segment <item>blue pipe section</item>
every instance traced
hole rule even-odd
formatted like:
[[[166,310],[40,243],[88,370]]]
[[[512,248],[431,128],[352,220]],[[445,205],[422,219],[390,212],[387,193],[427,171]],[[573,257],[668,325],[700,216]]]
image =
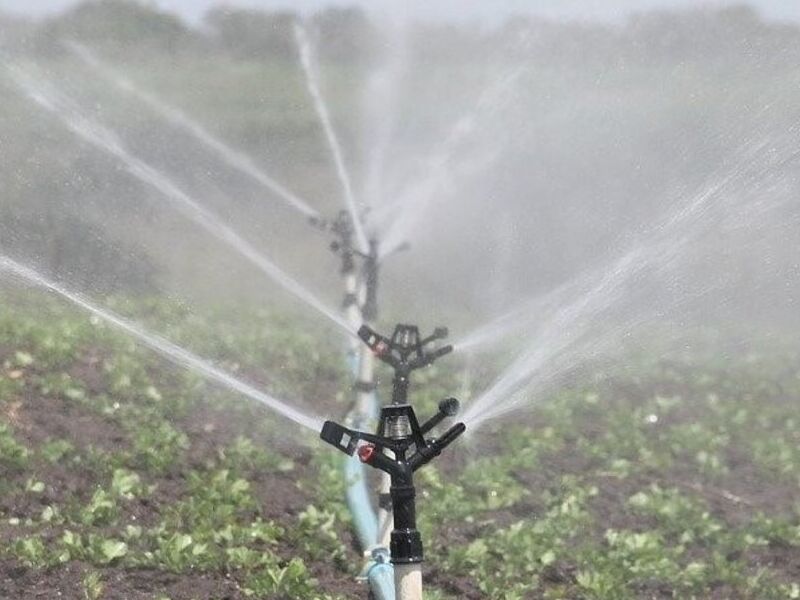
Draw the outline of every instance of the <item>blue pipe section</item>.
[[[393,568],[390,562],[389,552],[385,549],[379,549],[374,552],[372,561],[367,565],[366,576],[375,600],[395,600],[395,594],[394,575]]]
[[[357,456],[344,458],[344,473],[346,485],[346,498],[360,544],[363,549],[367,550],[374,546],[378,536],[378,519],[371,505],[370,494],[366,481],[364,466]]]
[[[346,489],[346,500],[356,531],[361,546],[365,552],[375,546],[378,535],[378,521],[377,516],[372,506],[370,492],[368,488],[365,468],[357,456],[345,458],[343,465],[343,471]],[[358,354],[351,351],[347,353],[348,366],[356,379],[359,371]],[[370,405],[370,412],[374,414],[377,402],[373,392]],[[357,428],[363,424],[358,421],[364,418],[360,415],[355,415],[357,421],[353,423]]]
[[[375,547],[379,536],[377,515],[372,505],[370,491],[367,485],[366,468],[356,455],[345,459],[343,465],[343,471],[346,487],[346,500],[361,547],[366,551]],[[394,574],[387,548],[374,549],[372,558],[365,567],[364,573],[375,600],[395,600]],[[376,392],[371,392],[368,418],[376,421],[379,411],[379,404]],[[359,372],[358,355],[348,351],[347,358],[348,365],[356,380]]]

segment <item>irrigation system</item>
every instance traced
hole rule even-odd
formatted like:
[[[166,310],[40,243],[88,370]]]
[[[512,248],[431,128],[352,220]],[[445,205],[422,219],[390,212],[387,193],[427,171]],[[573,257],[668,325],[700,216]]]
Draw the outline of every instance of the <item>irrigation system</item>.
[[[593,323],[612,311],[646,273],[664,272],[683,258],[705,234],[713,209],[723,208],[754,219],[777,203],[770,194],[758,194],[759,201],[741,205],[742,189],[763,192],[782,184],[782,166],[797,156],[793,146],[773,148],[771,140],[749,140],[733,164],[720,169],[708,187],[681,203],[626,252],[598,268],[526,303],[447,345],[448,329],[440,327],[424,337],[417,325],[401,323],[388,335],[378,331],[382,266],[389,257],[407,247],[415,225],[441,191],[448,166],[481,117],[501,111],[522,71],[516,68],[489,86],[424,164],[425,176],[376,206],[369,206],[358,197],[322,88],[311,38],[300,24],[295,29],[300,67],[339,184],[343,208],[328,219],[240,150],[231,147],[191,117],[130,81],[84,46],[72,41],[64,45],[92,72],[141,103],[170,126],[189,133],[199,144],[215,153],[220,162],[261,186],[267,200],[280,202],[325,236],[335,257],[342,284],[341,308],[330,307],[162,169],[139,155],[112,130],[31,65],[6,65],[10,80],[27,97],[90,147],[115,159],[127,173],[166,200],[164,206],[179,213],[238,254],[279,287],[322,315],[348,336],[344,351],[352,379],[352,405],[341,423],[309,415],[218,368],[213,363],[92,302],[89,298],[9,257],[0,255],[0,272],[58,294],[170,360],[255,401],[308,430],[346,455],[340,466],[348,506],[363,555],[360,577],[368,584],[370,597],[379,600],[421,600],[423,543],[417,524],[415,472],[439,456],[466,431],[518,407],[520,390],[537,374],[541,385],[543,366],[548,364],[551,378],[575,361],[577,349]],[[469,406],[458,422],[446,429],[440,427],[460,410],[458,399],[442,399],[435,415],[420,424],[410,396],[412,376],[455,350],[471,352],[520,333],[537,338],[537,345],[524,352]],[[377,395],[376,368],[378,361],[392,371],[391,397],[384,405]],[[372,168],[364,196],[374,199],[376,172]]]
[[[244,152],[231,146],[181,110],[142,88],[77,41],[64,41],[65,48],[102,81],[135,99],[171,127],[187,133],[226,166],[257,185],[267,201],[282,204],[328,241],[342,285],[341,308],[328,305],[281,267],[164,168],[138,154],[116,132],[32,64],[7,64],[3,71],[22,94],[93,150],[112,158],[131,177],[164,200],[165,209],[175,211],[234,252],[281,289],[328,319],[347,338],[342,348],[352,380],[352,402],[341,422],[308,414],[151,331],[95,303],[78,290],[0,253],[0,274],[37,286],[69,301],[167,359],[260,404],[318,437],[344,454],[340,467],[348,507],[363,555],[359,578],[368,584],[370,598],[377,600],[419,600],[423,597],[422,564],[424,557],[423,538],[417,527],[416,472],[439,456],[464,433],[520,407],[520,392],[555,379],[620,337],[620,330],[663,308],[645,297],[642,311],[625,311],[645,279],[657,275],[662,282],[677,278],[674,271],[709,237],[709,226],[721,213],[738,215],[737,225],[751,227],[763,215],[795,199],[795,188],[787,184],[786,166],[799,158],[793,141],[753,136],[694,195],[684,195],[618,255],[604,256],[601,263],[448,344],[449,330],[440,326],[425,336],[416,324],[400,323],[388,334],[378,324],[383,265],[395,253],[407,248],[409,239],[449,181],[449,167],[483,118],[503,112],[525,68],[509,69],[487,87],[473,108],[465,112],[419,167],[423,174],[388,196],[378,179],[391,123],[384,123],[363,191],[354,182],[323,89],[312,37],[299,22],[294,28],[297,56],[311,108],[318,119],[320,139],[329,151],[341,208],[328,218]],[[434,415],[420,423],[411,395],[413,375],[453,352],[475,352],[514,335],[534,339],[460,415],[460,421],[445,427],[460,411],[460,401],[450,396],[441,400]],[[382,366],[391,372],[391,396],[385,403],[379,398],[376,371]],[[662,306],[673,309],[712,288],[706,283],[696,291]],[[613,323],[591,338],[596,322]],[[404,71],[402,59],[392,68]],[[381,205],[366,203],[380,197]]]
[[[356,246],[352,212],[343,209],[330,221],[315,217],[308,219],[311,225],[331,235],[330,249],[339,259],[343,290],[342,308],[349,325],[358,328],[358,336],[364,344],[349,344],[347,350],[348,362],[354,378],[354,402],[343,425],[327,420],[320,432],[320,438],[347,454],[341,465],[347,502],[365,559],[361,577],[369,583],[371,597],[381,600],[416,600],[422,598],[422,542],[416,523],[414,472],[436,457],[466,429],[462,422],[454,426],[439,438],[425,438],[444,418],[456,415],[459,405],[455,398],[443,400],[436,415],[421,426],[408,399],[411,372],[430,365],[453,349],[449,344],[429,351],[431,344],[446,337],[448,332],[440,327],[423,340],[416,325],[398,324],[390,338],[375,332],[370,325],[378,317],[378,293],[381,258],[377,237],[370,237],[367,252],[361,252]],[[376,358],[393,369],[391,404],[379,407],[374,374],[374,362]],[[377,469],[381,474],[377,487],[377,503],[373,503],[365,465]],[[375,423],[378,419],[375,435],[362,430]]]

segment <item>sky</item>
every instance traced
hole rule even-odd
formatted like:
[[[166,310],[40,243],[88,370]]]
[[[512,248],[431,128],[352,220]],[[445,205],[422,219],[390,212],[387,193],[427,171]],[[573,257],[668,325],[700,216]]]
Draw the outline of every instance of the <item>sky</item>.
[[[615,21],[625,18],[630,13],[654,8],[691,7],[703,4],[721,6],[742,4],[741,0],[502,0],[223,0],[145,0],[169,11],[178,13],[190,21],[197,22],[208,8],[220,4],[237,5],[261,8],[289,8],[302,12],[311,12],[330,5],[350,5],[357,4],[369,7],[402,3],[413,16],[428,20],[467,20],[491,23],[513,14],[531,14],[554,18]],[[75,4],[78,0],[0,0],[0,10],[27,15],[39,15],[55,13]],[[748,0],[767,18],[800,21],[800,0]]]

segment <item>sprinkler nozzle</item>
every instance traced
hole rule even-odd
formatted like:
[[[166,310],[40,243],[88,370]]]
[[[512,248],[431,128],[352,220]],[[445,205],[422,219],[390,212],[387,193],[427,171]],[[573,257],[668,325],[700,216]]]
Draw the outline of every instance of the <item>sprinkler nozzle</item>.
[[[449,417],[454,416],[457,414],[460,408],[460,402],[455,398],[448,398],[441,401],[440,402],[438,407],[440,412]]]
[[[439,410],[437,414],[432,417],[425,423],[421,427],[422,434],[425,434],[429,432],[445,419],[456,415],[460,407],[460,404],[458,400],[454,398],[448,398],[443,400],[439,404]]]

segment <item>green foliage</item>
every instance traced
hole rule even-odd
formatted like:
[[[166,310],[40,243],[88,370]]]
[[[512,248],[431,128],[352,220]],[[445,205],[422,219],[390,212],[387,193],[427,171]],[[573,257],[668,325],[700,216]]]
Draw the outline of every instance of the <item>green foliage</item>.
[[[647,491],[641,491],[634,495],[628,500],[628,504],[636,510],[654,517],[659,521],[665,532],[676,537],[682,544],[698,541],[705,543],[714,543],[714,537],[726,528],[712,517],[707,507],[696,500],[686,496],[676,489],[664,490],[654,483]]]
[[[455,571],[467,571],[476,581],[481,591],[491,598],[506,598],[506,593],[521,598],[538,588],[538,579],[544,568],[569,556],[570,545],[592,521],[586,507],[588,500],[597,494],[596,488],[582,488],[569,481],[564,481],[564,494],[551,498],[548,510],[533,521],[519,521],[510,526],[480,538],[465,547],[448,549],[447,565]]]
[[[40,536],[32,536],[17,539],[12,548],[12,553],[25,564],[32,567],[43,567],[49,565],[46,546]]]
[[[58,439],[48,441],[41,446],[40,453],[44,459],[50,463],[55,464],[65,460],[67,456],[75,451],[75,449],[72,443],[65,439]]]
[[[82,581],[84,592],[84,600],[99,600],[102,596],[105,587],[102,580],[102,577],[98,571],[89,571],[84,577]]]
[[[12,430],[10,426],[4,423],[0,423],[0,463],[5,469],[20,470],[24,469],[28,462],[29,452],[26,447],[19,443],[15,438]]]
[[[293,461],[287,457],[271,452],[267,449],[256,445],[252,440],[244,436],[238,436],[231,445],[219,449],[220,463],[226,468],[234,472],[269,470],[274,470],[284,472],[291,471],[294,467]]]
[[[106,525],[111,523],[118,514],[118,508],[115,497],[106,490],[99,489],[94,492],[89,503],[81,510],[81,520],[84,525]]]
[[[133,440],[133,451],[135,464],[155,473],[161,473],[167,470],[174,464],[180,461],[182,452],[189,448],[189,442],[185,433],[177,430],[166,421],[160,420],[153,424],[143,424],[136,430]]]
[[[530,424],[504,424],[500,435],[479,439],[467,462],[430,465],[418,473],[419,521],[436,572],[463,579],[489,599],[561,598],[628,599],[661,595],[699,599],[730,590],[730,596],[771,600],[798,597],[799,586],[771,555],[785,556],[800,548],[800,527],[795,500],[788,496],[779,511],[739,485],[738,468],[777,491],[795,488],[798,478],[792,446],[799,426],[784,396],[800,394],[800,384],[789,378],[781,389],[769,383],[773,375],[745,365],[681,370],[656,363],[639,372],[637,383],[566,389],[538,404]],[[0,487],[4,507],[29,502],[25,514],[3,514],[4,557],[38,568],[82,565],[84,598],[104,597],[103,569],[151,569],[193,576],[216,576],[223,572],[251,597],[327,598],[315,575],[321,565],[347,579],[354,575],[362,558],[350,547],[340,455],[320,446],[308,460],[293,460],[261,443],[276,432],[260,410],[207,387],[197,378],[163,366],[155,359],[110,330],[60,308],[42,304],[34,317],[0,315],[0,362],[15,378],[4,401],[35,396],[61,400],[84,419],[96,419],[101,431],[111,430],[120,440],[72,438],[64,431],[15,436],[16,425],[0,424],[1,459],[10,474]],[[228,369],[252,370],[278,360],[292,380],[311,390],[317,378],[335,381],[342,375],[335,348],[315,347],[311,338],[294,334],[290,321],[277,319],[275,327],[242,327],[158,301],[135,303],[114,299],[116,309],[163,325],[166,335],[216,357]],[[211,416],[200,424],[213,434],[218,415],[235,416],[248,427],[210,448],[187,446],[198,432],[198,408]],[[418,400],[431,409],[458,381],[443,365],[425,372]],[[271,520],[271,479],[296,480],[299,511]],[[79,490],[63,488],[65,473],[82,477]],[[311,378],[306,356],[315,356]],[[143,507],[150,507],[147,519],[138,518]],[[449,597],[433,589],[432,598]]]
[[[265,568],[248,578],[245,584],[247,593],[260,597],[273,595],[294,598],[313,598],[317,597],[316,581],[310,575],[307,567],[302,560],[294,558],[285,566],[276,565]]]
[[[333,561],[344,568],[349,557],[346,547],[342,541],[341,531],[345,526],[337,520],[336,512],[321,511],[311,504],[299,516],[298,523],[299,527],[293,530],[293,534],[296,538],[299,546],[303,551],[304,555],[316,561]]]
[[[175,43],[186,42],[191,38],[186,26],[177,16],[164,12],[134,0],[117,0],[113,2],[105,2],[101,0],[85,0],[56,19],[50,21],[40,34],[43,38],[39,43],[45,50],[54,51],[53,40],[65,39],[92,40],[102,42],[113,40],[117,43],[134,48],[142,46],[159,48],[163,52],[175,47]]]

